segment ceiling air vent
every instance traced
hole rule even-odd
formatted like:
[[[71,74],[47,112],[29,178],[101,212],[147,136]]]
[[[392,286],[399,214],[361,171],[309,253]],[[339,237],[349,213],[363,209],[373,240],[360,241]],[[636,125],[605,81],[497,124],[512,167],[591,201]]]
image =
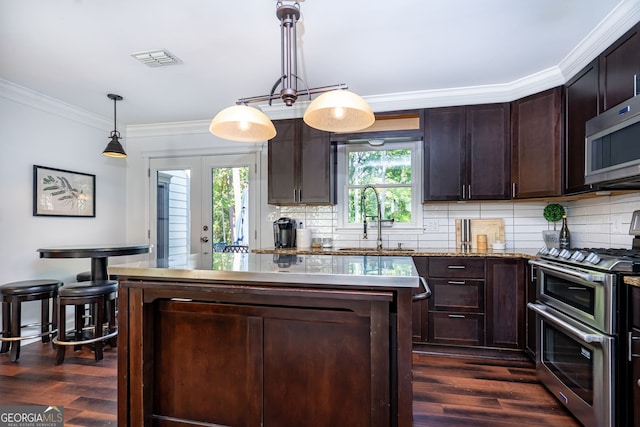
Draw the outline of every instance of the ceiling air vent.
[[[167,50],[162,49],[158,50],[136,53],[130,55],[144,64],[150,67],[157,67],[183,63],[176,56],[168,52]]]

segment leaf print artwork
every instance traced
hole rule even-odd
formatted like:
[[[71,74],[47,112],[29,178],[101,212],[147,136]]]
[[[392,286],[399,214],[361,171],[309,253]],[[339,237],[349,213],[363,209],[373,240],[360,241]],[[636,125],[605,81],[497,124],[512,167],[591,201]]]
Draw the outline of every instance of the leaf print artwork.
[[[95,217],[95,175],[85,174],[57,169],[34,166],[34,215],[73,216],[86,216]]]
[[[86,203],[87,198],[83,191],[73,187],[67,178],[60,176],[54,177],[48,174],[43,180],[43,184],[48,186],[43,188],[43,191],[51,191],[50,196],[61,196],[57,198],[64,203],[69,204],[73,207]]]

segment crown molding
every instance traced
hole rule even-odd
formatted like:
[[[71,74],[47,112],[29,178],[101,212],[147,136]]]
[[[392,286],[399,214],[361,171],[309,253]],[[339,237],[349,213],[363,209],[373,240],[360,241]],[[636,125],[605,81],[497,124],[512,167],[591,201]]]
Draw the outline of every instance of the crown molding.
[[[113,124],[108,118],[92,113],[43,94],[37,92],[1,78],[0,79],[0,97],[54,115],[101,130],[108,132],[112,129]]]
[[[640,21],[640,1],[636,0],[627,0],[620,3],[561,61],[558,67],[562,70],[566,82],[586,66],[636,24]]]
[[[155,137],[162,136],[187,135],[200,134],[210,134],[209,131],[210,120],[199,120],[195,121],[172,122],[152,124],[130,125],[126,127],[126,132],[127,138]]]

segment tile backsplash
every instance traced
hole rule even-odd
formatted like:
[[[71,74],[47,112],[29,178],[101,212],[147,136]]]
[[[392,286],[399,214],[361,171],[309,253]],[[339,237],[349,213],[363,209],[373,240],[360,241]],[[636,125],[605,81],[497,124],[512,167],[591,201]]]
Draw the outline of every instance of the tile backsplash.
[[[403,231],[393,227],[382,227],[383,247],[396,247],[399,242],[404,247],[418,249],[454,249],[456,244],[455,227],[455,220],[459,218],[482,219],[503,218],[505,225],[505,238],[508,249],[534,249],[543,246],[542,231],[554,228],[542,217],[542,212],[547,203],[538,201],[499,202],[427,203],[422,205],[423,229],[417,230]],[[640,192],[615,196],[601,196],[580,200],[559,202],[566,208],[573,247],[616,247],[631,248],[632,238],[628,233],[632,212],[640,208]],[[369,228],[369,236],[366,240],[362,238],[362,230],[347,230],[338,228],[338,206],[271,206],[268,223],[282,216],[294,218],[312,231],[313,237],[332,237],[335,247],[376,247],[376,227]],[[557,223],[558,230],[561,224]]]

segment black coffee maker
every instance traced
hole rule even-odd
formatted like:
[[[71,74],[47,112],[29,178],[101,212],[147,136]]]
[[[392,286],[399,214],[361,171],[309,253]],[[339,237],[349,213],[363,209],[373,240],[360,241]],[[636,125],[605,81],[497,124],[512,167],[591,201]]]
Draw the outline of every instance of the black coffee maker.
[[[296,233],[297,223],[295,219],[283,217],[273,222],[275,248],[292,248],[296,246]]]

